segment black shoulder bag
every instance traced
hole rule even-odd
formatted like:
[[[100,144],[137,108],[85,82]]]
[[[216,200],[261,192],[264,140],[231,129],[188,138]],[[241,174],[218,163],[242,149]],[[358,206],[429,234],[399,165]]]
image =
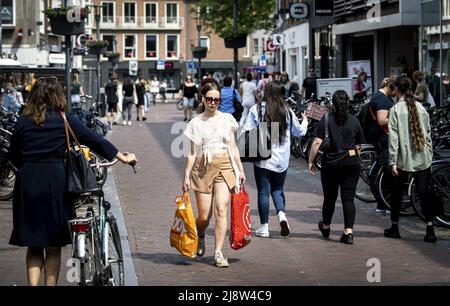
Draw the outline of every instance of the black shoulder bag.
[[[233,87],[233,104],[235,111],[233,114],[233,117],[239,122],[242,116],[242,114],[244,110],[244,108],[237,98],[236,93],[236,91]]]
[[[66,178],[66,193],[73,195],[96,191],[98,190],[98,186],[94,172],[94,171],[91,167],[89,162],[85,156],[81,147],[64,113],[60,113],[64,120],[67,148],[65,160]],[[75,148],[70,141],[70,134],[77,145]]]
[[[258,111],[259,115],[259,119],[258,126],[251,130],[246,132],[238,138],[238,143],[237,143],[241,158],[241,162],[255,162],[260,161],[267,160],[271,158],[271,152],[272,144],[270,132],[267,124],[261,126],[261,122],[263,122],[263,119],[261,107],[260,106]]]

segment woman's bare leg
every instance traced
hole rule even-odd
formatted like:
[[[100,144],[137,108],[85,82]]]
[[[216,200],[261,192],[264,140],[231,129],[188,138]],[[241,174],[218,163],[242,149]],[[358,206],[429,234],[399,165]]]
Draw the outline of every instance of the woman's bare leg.
[[[46,253],[45,262],[45,269],[44,267],[45,275],[45,285],[48,286],[56,286],[58,281],[59,274],[61,262],[61,247],[50,247],[45,249]]]
[[[206,230],[209,224],[212,214],[212,200],[213,196],[214,195],[210,194],[201,193],[197,191],[195,191],[196,200],[197,204],[198,212],[198,216],[196,222],[197,229],[199,237],[204,237],[205,233]]]
[[[226,235],[228,224],[227,219],[227,215],[228,205],[230,200],[231,194],[227,184],[224,182],[220,183],[216,183],[214,186],[214,201],[215,205],[214,208],[216,221],[215,226],[215,252],[221,252],[223,247]]]
[[[42,269],[44,265],[44,252],[43,248],[27,248],[26,262],[28,281],[29,286],[38,286],[41,274]]]

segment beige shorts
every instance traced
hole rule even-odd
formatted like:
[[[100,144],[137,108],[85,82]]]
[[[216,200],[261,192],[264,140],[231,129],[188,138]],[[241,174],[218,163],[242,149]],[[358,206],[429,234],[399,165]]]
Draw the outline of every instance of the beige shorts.
[[[212,162],[205,165],[205,159],[202,155],[202,157],[197,157],[193,167],[192,174],[192,188],[196,191],[203,193],[210,194],[213,192],[214,184],[219,183],[225,182],[230,190],[231,191],[236,185],[236,180],[233,168],[229,156],[213,156]]]

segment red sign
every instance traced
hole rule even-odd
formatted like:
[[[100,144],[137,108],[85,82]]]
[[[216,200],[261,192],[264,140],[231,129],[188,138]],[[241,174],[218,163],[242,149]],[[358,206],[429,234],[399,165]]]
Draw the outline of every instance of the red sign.
[[[279,47],[274,45],[272,40],[270,38],[268,41],[267,39],[266,47],[266,51],[271,52],[276,51],[278,48]]]

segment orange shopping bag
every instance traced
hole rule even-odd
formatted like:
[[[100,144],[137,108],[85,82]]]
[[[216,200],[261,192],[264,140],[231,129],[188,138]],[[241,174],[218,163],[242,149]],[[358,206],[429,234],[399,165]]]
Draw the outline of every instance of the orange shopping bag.
[[[171,247],[175,247],[182,255],[192,258],[196,257],[196,255],[198,244],[198,238],[195,219],[189,196],[189,193],[186,193],[182,196],[177,196],[175,201],[178,206],[175,215],[170,235],[170,243]]]

